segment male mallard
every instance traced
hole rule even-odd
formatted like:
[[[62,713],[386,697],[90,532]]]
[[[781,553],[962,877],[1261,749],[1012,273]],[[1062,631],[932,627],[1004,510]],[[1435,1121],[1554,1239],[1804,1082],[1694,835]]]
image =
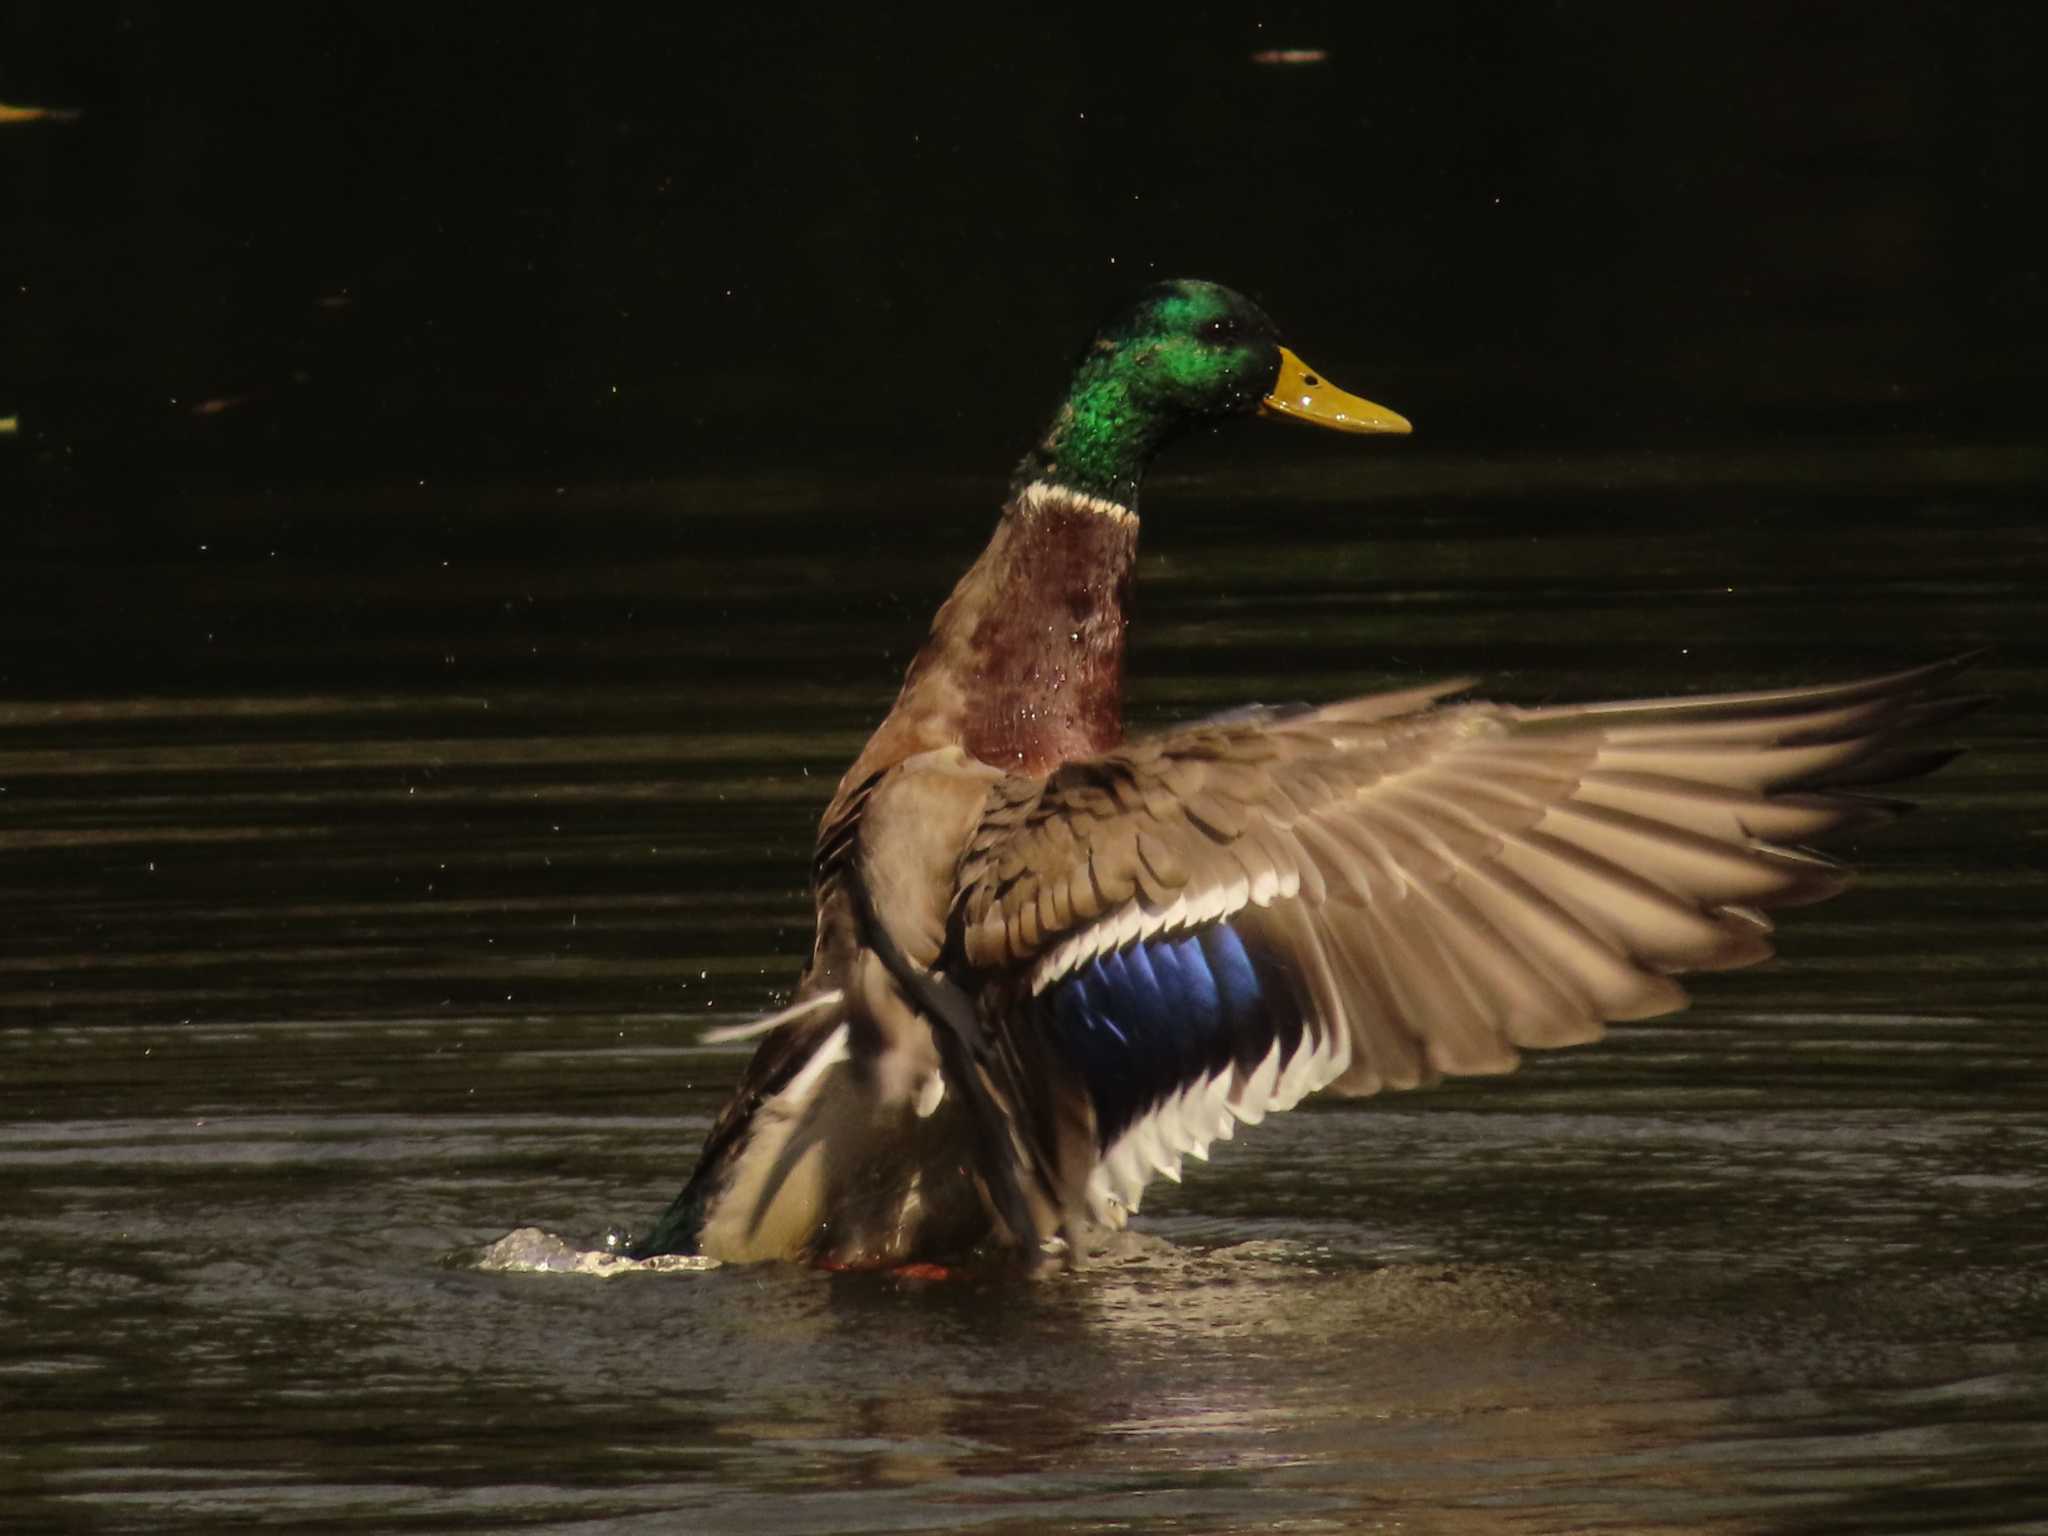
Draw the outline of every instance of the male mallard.
[[[813,866],[816,941],[791,1007],[727,1036],[765,1035],[684,1189],[634,1252],[878,1266],[954,1258],[990,1242],[1030,1252],[1095,1222],[1120,1227],[1155,1174],[1178,1178],[1183,1158],[1324,1088],[1355,1095],[1514,1067],[1518,1049],[1569,1046],[1686,1002],[1672,972],[1750,965],[1770,954],[1763,906],[1815,900],[1842,886],[1836,865],[1790,846],[1885,809],[1842,790],[1922,773],[1942,759],[1899,740],[1963,704],[1945,688],[1961,661],[1851,684],[1675,700],[1538,708],[1439,702],[1468,684],[1447,682],[1310,709],[1256,709],[1123,744],[1123,646],[1142,470],[1165,442],[1198,423],[1257,410],[1353,433],[1406,433],[1402,417],[1327,385],[1282,345],[1262,310],[1223,286],[1182,280],[1153,287],[1092,341],[1052,422],[1021,464],[992,540],[943,605],[892,709],[845,776],[823,818]]]

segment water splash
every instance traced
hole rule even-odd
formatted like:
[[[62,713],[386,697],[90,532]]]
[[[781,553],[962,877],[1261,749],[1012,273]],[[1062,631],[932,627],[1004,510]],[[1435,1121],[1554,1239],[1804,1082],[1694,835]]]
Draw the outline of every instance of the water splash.
[[[701,1271],[721,1267],[718,1260],[703,1256],[663,1255],[637,1261],[611,1249],[581,1249],[564,1238],[536,1227],[522,1227],[478,1248],[463,1248],[447,1257],[450,1267],[472,1268],[489,1273],[541,1273],[586,1275],[603,1278],[638,1272]]]

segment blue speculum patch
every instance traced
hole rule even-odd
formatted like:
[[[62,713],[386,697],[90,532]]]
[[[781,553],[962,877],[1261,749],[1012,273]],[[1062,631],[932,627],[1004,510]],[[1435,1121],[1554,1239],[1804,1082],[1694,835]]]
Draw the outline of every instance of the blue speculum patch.
[[[1301,1041],[1302,1019],[1299,1001],[1283,967],[1226,921],[1191,932],[1156,936],[1095,959],[1051,987],[1042,1002],[1051,1008],[1051,1033],[1061,1053],[1086,1084],[1096,1112],[1099,1144],[1106,1149],[1135,1121],[1166,1097],[1235,1063],[1249,1073],[1279,1040],[1286,1058]]]

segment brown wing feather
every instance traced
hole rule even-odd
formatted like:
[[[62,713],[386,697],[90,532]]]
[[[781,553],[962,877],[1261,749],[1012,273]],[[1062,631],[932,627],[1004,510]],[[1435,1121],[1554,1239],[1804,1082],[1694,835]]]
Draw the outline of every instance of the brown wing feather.
[[[1687,1000],[1670,973],[1753,964],[1772,953],[1760,908],[1824,898],[1844,884],[1835,864],[1787,845],[1887,814],[1885,805],[1839,791],[1885,770],[1924,771],[1938,759],[1899,747],[1900,740],[1969,706],[1949,685],[1971,656],[1908,672],[1832,686],[1684,699],[1537,708],[1437,703],[1461,683],[1356,699],[1318,710],[1199,725],[995,787],[961,868],[951,927],[958,954],[974,969],[1028,971],[1034,990],[1130,941],[1256,907],[1264,940],[1288,952],[1313,1005],[1312,1027],[1344,1035],[1326,1073],[1341,1092],[1410,1086],[1438,1074],[1509,1070],[1520,1047],[1557,1047],[1597,1038],[1605,1021],[1670,1012]]]

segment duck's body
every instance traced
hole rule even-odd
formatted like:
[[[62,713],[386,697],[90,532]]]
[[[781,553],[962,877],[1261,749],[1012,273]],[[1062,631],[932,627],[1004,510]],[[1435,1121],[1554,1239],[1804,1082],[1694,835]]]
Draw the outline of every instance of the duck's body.
[[[1326,386],[1276,343],[1264,314],[1227,289],[1187,282],[1163,285],[1094,341],[1055,420],[1022,466],[991,543],[944,603],[892,709],[841,782],[824,818],[813,868],[817,939],[791,1008],[739,1034],[766,1033],[682,1193],[635,1251],[876,1266],[957,1258],[993,1242],[1027,1253],[1093,1223],[1120,1227],[1156,1173],[1178,1178],[1183,1157],[1324,1087],[1354,1095],[1513,1066],[1517,1050],[1597,1039],[1604,1023],[1683,1006],[1672,971],[1749,964],[1770,953],[1759,905],[1817,899],[1841,884],[1832,864],[1788,848],[1874,810],[1840,788],[1924,772],[1936,758],[1894,748],[1899,735],[1951,710],[1950,665],[1838,688],[1535,711],[1436,701],[1461,683],[1292,712],[1254,710],[1123,747],[1123,648],[1143,464],[1178,428],[1259,407],[1351,431],[1406,431],[1400,418]]]

